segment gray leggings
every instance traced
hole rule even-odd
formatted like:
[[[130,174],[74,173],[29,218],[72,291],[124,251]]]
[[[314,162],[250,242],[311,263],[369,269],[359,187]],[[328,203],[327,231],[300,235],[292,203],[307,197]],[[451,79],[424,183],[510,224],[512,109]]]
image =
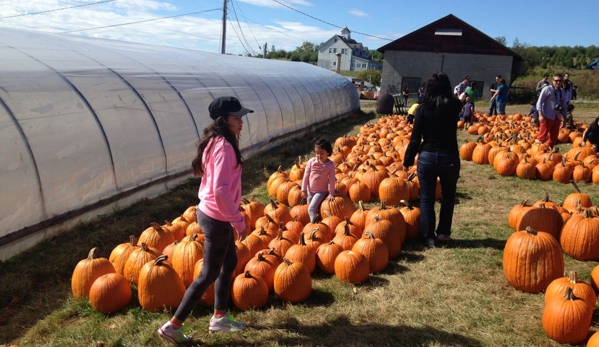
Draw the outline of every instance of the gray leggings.
[[[197,213],[198,222],[205,236],[204,249],[204,263],[201,272],[187,289],[182,301],[174,315],[179,320],[184,321],[195,307],[204,293],[211,284],[215,281],[215,301],[214,308],[217,310],[225,310],[227,307],[232,281],[232,277],[237,264],[237,259],[234,236],[235,232],[230,223],[214,219],[204,214],[198,208]]]

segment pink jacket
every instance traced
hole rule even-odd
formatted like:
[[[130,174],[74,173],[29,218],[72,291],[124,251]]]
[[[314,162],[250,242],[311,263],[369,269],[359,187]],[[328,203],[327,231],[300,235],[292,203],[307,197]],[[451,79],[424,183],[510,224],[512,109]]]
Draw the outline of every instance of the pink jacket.
[[[204,151],[203,155],[204,175],[202,178],[198,194],[200,201],[198,208],[204,213],[212,218],[222,221],[229,221],[233,227],[237,232],[244,231],[246,227],[244,219],[238,208],[241,198],[241,166],[237,166],[237,162],[234,150],[231,144],[222,137],[215,137],[209,143],[206,148],[211,150]]]
[[[312,157],[308,162],[305,169],[302,184],[302,191],[313,193],[320,192],[329,192],[329,195],[334,196],[335,190],[335,164],[330,160],[325,163],[320,163],[316,157]]]

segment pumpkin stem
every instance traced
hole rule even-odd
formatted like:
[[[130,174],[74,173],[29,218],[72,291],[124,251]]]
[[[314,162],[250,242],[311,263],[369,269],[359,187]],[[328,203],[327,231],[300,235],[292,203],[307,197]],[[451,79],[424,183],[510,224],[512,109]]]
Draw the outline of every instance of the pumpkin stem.
[[[316,224],[317,223],[321,221],[322,220],[320,214],[316,214],[312,221],[312,223]]]
[[[159,266],[157,265],[162,265],[162,263],[168,259],[168,255],[164,255],[164,254],[156,258],[154,262],[154,265]]]
[[[577,193],[581,193],[581,192],[578,186],[572,178],[570,181],[570,182],[574,187],[577,192]]]
[[[577,272],[575,271],[570,271],[569,282],[575,284],[576,284],[580,281],[578,281]]]
[[[347,222],[344,227],[345,231],[344,229],[344,236],[348,236],[351,235],[349,227],[349,225]]]
[[[96,258],[97,248],[98,247],[95,247],[93,248],[89,251],[87,259],[90,260],[92,260]]]
[[[537,235],[537,231],[531,227],[529,226],[527,226],[526,229],[525,229],[527,233],[533,235]]]
[[[576,298],[573,293],[573,288],[569,286],[567,288],[566,286],[566,291],[564,297],[564,299],[569,300],[575,300]]]
[[[300,235],[299,245],[304,246],[306,246],[305,237],[304,232],[301,232]]]

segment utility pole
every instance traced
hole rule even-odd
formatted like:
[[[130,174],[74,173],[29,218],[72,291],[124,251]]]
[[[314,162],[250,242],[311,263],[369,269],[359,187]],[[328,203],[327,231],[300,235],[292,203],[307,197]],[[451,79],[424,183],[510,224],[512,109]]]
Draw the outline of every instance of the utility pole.
[[[227,1],[229,0],[224,0],[223,4],[223,8],[222,27],[222,35],[221,50],[221,54],[225,54],[226,38],[226,28],[227,8]]]
[[[267,43],[265,43],[263,51],[263,56],[264,60],[266,58],[267,50]]]

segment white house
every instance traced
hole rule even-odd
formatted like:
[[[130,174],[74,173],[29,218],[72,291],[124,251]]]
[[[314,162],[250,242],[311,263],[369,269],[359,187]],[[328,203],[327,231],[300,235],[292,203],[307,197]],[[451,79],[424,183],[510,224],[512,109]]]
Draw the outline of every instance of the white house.
[[[346,27],[341,31],[341,35],[335,35],[325,42],[320,44],[318,55],[318,66],[331,70],[337,70],[337,64],[339,64],[339,70],[352,71],[363,71],[369,69],[378,70],[382,70],[382,63],[369,60],[368,57],[369,52],[368,48],[357,42],[351,38],[351,31]]]

